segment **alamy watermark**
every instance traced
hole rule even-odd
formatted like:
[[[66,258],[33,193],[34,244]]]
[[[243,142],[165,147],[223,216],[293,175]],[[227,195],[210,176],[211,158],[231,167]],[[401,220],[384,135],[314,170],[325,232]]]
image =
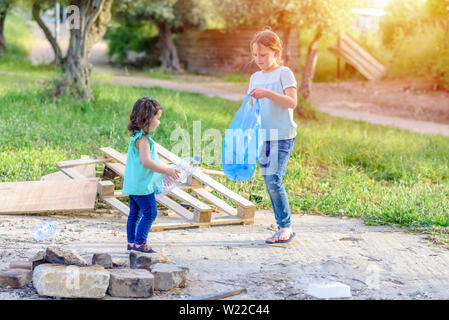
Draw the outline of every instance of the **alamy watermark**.
[[[68,30],[72,30],[72,29],[76,30],[80,29],[80,10],[78,6],[74,5],[71,5],[67,7],[67,13],[66,26]]]
[[[278,166],[278,129],[272,129],[268,130],[262,129],[257,130],[253,129],[226,129],[224,137],[219,129],[209,128],[202,132],[201,121],[193,121],[193,127],[192,134],[187,130],[182,128],[178,128],[172,131],[170,135],[170,141],[175,143],[170,151],[181,158],[199,156],[202,164],[209,165],[256,165],[258,161],[263,175],[273,174],[277,172]],[[268,148],[265,142],[271,140]]]

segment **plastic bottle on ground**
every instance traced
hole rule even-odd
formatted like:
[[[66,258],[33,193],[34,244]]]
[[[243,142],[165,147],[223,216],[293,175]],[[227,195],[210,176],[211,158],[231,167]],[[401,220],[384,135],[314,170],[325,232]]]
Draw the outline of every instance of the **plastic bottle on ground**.
[[[47,221],[45,221],[33,227],[32,232],[33,238],[37,241],[41,241],[50,237],[54,234],[56,228],[54,223]]]
[[[195,171],[199,162],[200,158],[198,155],[192,158],[184,158],[174,167],[180,171],[179,178],[174,181],[170,176],[166,175],[163,176],[163,190],[160,194],[164,195],[168,194],[172,189],[176,187],[180,184]]]

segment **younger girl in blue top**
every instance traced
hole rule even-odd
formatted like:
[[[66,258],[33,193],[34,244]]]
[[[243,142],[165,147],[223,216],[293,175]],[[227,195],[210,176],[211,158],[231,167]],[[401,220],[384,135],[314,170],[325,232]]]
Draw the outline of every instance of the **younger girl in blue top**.
[[[254,61],[261,70],[254,73],[251,77],[248,92],[251,96],[251,105],[253,98],[260,100],[261,127],[266,133],[265,139],[259,159],[260,167],[272,205],[278,227],[278,231],[265,240],[269,244],[290,242],[295,235],[291,228],[290,208],[286,191],[283,184],[283,177],[286,172],[286,167],[294,145],[297,126],[293,119],[293,110],[297,104],[297,84],[293,72],[287,67],[282,65],[282,44],[280,38],[270,30],[263,30],[256,34],[250,44],[250,48]]]
[[[162,192],[162,178],[165,173],[173,179],[177,179],[180,172],[176,169],[161,165],[157,153],[154,142],[151,137],[150,133],[156,130],[160,123],[160,119],[162,114],[162,107],[156,100],[148,97],[145,97],[138,100],[134,105],[130,118],[128,129],[132,135],[130,141],[128,149],[123,188],[122,193],[129,195],[129,204],[130,210],[127,223],[127,242],[128,240],[127,252],[134,250],[149,253],[154,252],[150,247],[146,245],[147,237],[152,224],[157,215],[157,211],[155,194]]]

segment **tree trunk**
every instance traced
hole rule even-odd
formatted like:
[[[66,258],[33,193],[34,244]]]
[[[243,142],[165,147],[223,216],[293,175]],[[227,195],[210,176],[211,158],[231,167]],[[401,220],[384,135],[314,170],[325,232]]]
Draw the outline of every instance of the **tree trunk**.
[[[80,14],[79,29],[70,29],[70,40],[64,68],[65,72],[65,76],[61,83],[56,87],[56,96],[67,90],[81,97],[86,100],[92,100],[93,98],[90,87],[89,80],[91,69],[88,60],[90,51],[94,44],[100,40],[104,34],[111,16],[110,11],[113,0],[91,0],[87,1],[77,0],[69,4],[78,6]]]
[[[50,43],[52,47],[55,57],[55,61],[58,65],[63,66],[64,62],[64,57],[62,56],[62,52],[60,47],[56,40],[53,36],[51,32],[45,24],[40,17],[41,6],[38,1],[33,2],[32,13],[34,19],[35,19],[37,23],[43,31],[47,39]]]
[[[180,64],[176,46],[171,38],[171,32],[170,28],[167,23],[159,23],[159,37],[157,45],[159,48],[161,53],[160,56],[160,60],[165,71],[170,72],[183,72],[183,70],[180,66]]]
[[[10,2],[9,1],[5,1],[4,3],[0,5],[0,55],[1,55],[5,54],[6,50],[6,44],[4,34],[4,25],[6,17]]]
[[[291,28],[287,27],[286,28],[284,31],[284,59],[284,64],[287,65],[289,64],[290,56],[289,39],[290,41]]]
[[[318,42],[321,37],[322,33],[320,29],[318,29],[317,33],[309,46],[307,55],[306,62],[301,81],[300,90],[299,90],[304,100],[306,100],[310,97],[312,82],[314,75],[319,52],[317,48]],[[301,108],[297,108],[299,113]]]

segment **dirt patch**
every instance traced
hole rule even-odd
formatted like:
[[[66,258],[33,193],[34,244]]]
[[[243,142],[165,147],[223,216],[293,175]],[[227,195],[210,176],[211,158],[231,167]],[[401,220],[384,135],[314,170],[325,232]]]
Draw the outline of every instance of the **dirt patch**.
[[[356,111],[366,111],[371,113],[408,119],[429,121],[446,124],[449,124],[449,92],[441,90],[434,90],[431,83],[420,80],[400,79],[402,80],[390,80],[367,82],[369,81],[346,81],[339,83],[314,83],[311,99],[319,106]]]
[[[314,299],[306,294],[308,283],[324,281],[337,281],[351,286],[352,299],[448,299],[449,271],[449,251],[430,244],[423,235],[416,235],[397,228],[365,226],[360,219],[340,218],[309,215],[292,215],[293,227],[298,236],[290,245],[266,245],[263,240],[272,234],[271,226],[274,222],[272,211],[257,211],[254,225],[241,225],[194,229],[182,229],[153,233],[148,238],[153,248],[168,257],[173,262],[190,268],[190,280],[187,288],[173,290],[168,292],[156,292],[152,299],[175,299],[245,287],[249,292],[227,299]],[[87,217],[53,216],[0,216],[0,269],[6,268],[10,261],[26,259],[50,245],[60,245],[76,250],[89,262],[94,252],[109,252],[114,259],[126,259],[126,218],[98,216]],[[57,231],[53,237],[43,242],[36,242],[31,235],[31,227],[44,220],[51,220],[56,223]],[[21,289],[0,288],[0,299],[49,299],[38,296],[31,284]],[[107,295],[105,299],[113,299]]]

